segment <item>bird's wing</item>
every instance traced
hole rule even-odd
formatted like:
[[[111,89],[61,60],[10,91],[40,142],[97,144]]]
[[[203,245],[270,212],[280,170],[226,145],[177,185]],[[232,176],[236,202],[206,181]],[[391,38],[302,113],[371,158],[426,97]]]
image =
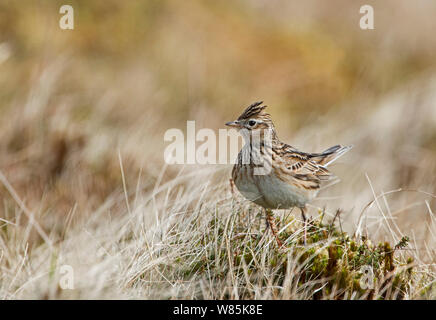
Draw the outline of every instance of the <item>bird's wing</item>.
[[[274,169],[277,170],[276,175],[282,180],[308,190],[312,190],[319,189],[323,181],[330,180],[333,176],[327,169],[326,167],[321,164],[328,155],[306,153],[299,151],[292,147],[286,144],[283,144],[276,148],[276,154],[278,158],[273,161],[276,165]]]

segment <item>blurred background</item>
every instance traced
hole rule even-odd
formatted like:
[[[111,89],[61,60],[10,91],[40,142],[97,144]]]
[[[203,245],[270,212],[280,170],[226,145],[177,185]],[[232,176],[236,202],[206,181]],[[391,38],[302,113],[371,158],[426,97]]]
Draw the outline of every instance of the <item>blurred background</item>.
[[[367,218],[367,227],[376,226],[374,236],[385,237],[389,228],[380,227],[381,210],[388,212],[400,231],[419,241],[425,240],[435,227],[428,223],[431,210],[435,213],[436,173],[436,18],[436,2],[423,0],[347,1],[300,1],[278,0],[192,1],[161,0],[133,1],[16,1],[0,0],[0,169],[5,178],[0,186],[0,218],[12,221],[20,209],[5,185],[6,180],[41,223],[42,228],[55,232],[65,224],[64,217],[74,209],[77,215],[89,216],[109,197],[123,188],[119,154],[122,159],[126,188],[134,193],[137,184],[145,192],[152,190],[158,179],[170,180],[180,168],[170,167],[160,176],[163,167],[164,133],[169,128],[186,129],[186,120],[195,120],[198,128],[222,129],[225,122],[235,119],[248,104],[262,99],[267,104],[281,139],[301,150],[311,152],[323,150],[335,144],[352,144],[356,146],[332,169],[343,181],[322,194],[313,205],[331,210],[342,208],[345,227],[353,232],[364,206],[381,193],[400,188],[411,190],[393,193],[380,199],[380,204],[371,208]],[[360,5],[372,4],[375,15],[375,30],[360,30]],[[74,9],[74,30],[61,30],[59,7],[69,3]],[[224,182],[229,178],[229,170],[220,174]],[[185,170],[196,170],[194,165]]]

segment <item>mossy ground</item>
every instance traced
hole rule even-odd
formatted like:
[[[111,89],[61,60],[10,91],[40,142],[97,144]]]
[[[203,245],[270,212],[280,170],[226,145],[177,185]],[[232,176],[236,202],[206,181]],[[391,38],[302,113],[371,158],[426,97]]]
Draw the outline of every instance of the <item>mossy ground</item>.
[[[397,254],[400,250],[407,249],[409,239],[405,237],[398,243],[393,244],[388,242],[373,244],[369,238],[352,236],[340,230],[336,217],[330,221],[323,221],[324,215],[321,211],[319,216],[310,220],[307,226],[306,244],[304,241],[304,230],[301,222],[292,216],[281,220],[277,219],[281,229],[280,237],[284,244],[280,249],[264,223],[260,211],[256,215],[256,210],[251,209],[245,212],[236,210],[228,219],[221,220],[216,216],[208,222],[204,233],[191,246],[199,248],[193,254],[178,258],[173,266],[166,269],[168,276],[174,275],[174,268],[179,270],[179,280],[188,282],[200,278],[213,282],[215,287],[222,287],[216,292],[224,292],[218,298],[231,299],[236,297],[234,287],[238,287],[237,298],[246,299],[257,297],[255,288],[272,288],[272,296],[278,298],[339,299],[402,299],[409,298],[410,289],[415,286],[413,258],[403,254]],[[233,290],[222,290],[230,281]],[[197,298],[208,298],[200,294]]]

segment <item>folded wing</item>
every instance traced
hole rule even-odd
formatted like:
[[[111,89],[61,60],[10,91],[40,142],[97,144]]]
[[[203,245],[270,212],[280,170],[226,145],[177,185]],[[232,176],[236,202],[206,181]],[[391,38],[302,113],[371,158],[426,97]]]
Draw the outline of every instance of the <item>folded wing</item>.
[[[304,153],[286,144],[276,147],[278,159],[276,159],[274,169],[278,171],[277,176],[282,180],[308,190],[313,190],[320,189],[324,181],[329,181],[335,177],[332,173],[328,171],[327,166],[336,160],[346,152],[351,149],[351,146],[345,146],[336,145],[320,153]]]

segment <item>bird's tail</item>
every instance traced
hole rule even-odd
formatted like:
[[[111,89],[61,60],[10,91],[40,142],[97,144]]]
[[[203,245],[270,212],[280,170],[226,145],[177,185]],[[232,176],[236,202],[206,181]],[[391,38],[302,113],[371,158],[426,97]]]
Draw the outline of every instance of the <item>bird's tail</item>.
[[[321,153],[317,154],[314,154],[314,158],[319,158],[318,163],[324,167],[326,167],[335,161],[353,147],[352,145],[348,146],[335,145],[335,146],[329,148]]]

